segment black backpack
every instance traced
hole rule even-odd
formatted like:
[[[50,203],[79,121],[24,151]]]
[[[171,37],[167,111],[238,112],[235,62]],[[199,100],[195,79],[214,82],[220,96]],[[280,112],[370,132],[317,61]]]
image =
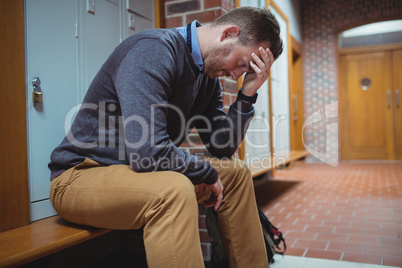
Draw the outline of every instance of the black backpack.
[[[220,229],[217,214],[212,208],[208,208],[206,214],[206,225],[208,233],[210,237],[211,243],[211,262],[214,268],[229,268],[229,262],[226,255],[223,243]],[[262,211],[258,208],[259,215],[265,242],[267,252],[268,262],[273,264],[274,260],[273,256],[275,253],[283,255],[286,249],[286,244],[281,232],[269,221]],[[279,247],[282,242],[283,244],[283,248]]]

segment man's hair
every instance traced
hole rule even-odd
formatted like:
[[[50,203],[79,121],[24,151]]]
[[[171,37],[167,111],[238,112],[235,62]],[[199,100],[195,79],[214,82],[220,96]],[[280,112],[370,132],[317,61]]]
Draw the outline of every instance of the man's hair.
[[[277,59],[281,54],[283,50],[283,43],[280,37],[280,28],[278,22],[273,14],[268,10],[252,7],[240,7],[234,9],[231,11],[216,19],[211,25],[212,27],[229,24],[233,24],[238,26],[240,30],[239,37],[239,43],[244,46],[249,45],[258,45],[264,42],[269,42],[270,49],[275,59]]]

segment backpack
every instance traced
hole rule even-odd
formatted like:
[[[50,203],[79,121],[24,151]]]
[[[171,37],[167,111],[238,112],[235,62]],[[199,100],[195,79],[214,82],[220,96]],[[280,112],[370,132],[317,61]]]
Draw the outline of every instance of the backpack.
[[[212,208],[208,208],[206,212],[206,226],[211,242],[211,262],[214,268],[229,268],[229,262],[225,252],[224,246],[218,220],[217,214]],[[269,221],[262,211],[258,207],[259,216],[261,224],[265,242],[268,260],[269,263],[273,263],[274,259],[273,257],[275,253],[283,255],[286,250],[286,244],[281,232]],[[283,241],[283,249],[279,246]]]
[[[278,254],[283,255],[286,250],[286,244],[281,231],[271,223],[262,211],[258,207],[259,216],[262,227],[262,229],[267,250],[268,259],[269,263],[273,263],[274,261],[273,256],[275,253]],[[282,242],[283,244],[283,248],[279,247]]]

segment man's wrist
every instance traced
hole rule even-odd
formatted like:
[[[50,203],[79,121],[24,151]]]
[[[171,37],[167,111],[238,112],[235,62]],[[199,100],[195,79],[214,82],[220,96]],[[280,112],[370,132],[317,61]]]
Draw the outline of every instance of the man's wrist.
[[[243,93],[242,88],[241,88],[238,93],[238,98],[244,101],[250,102],[251,103],[255,103],[257,99],[258,95],[259,94],[255,93],[254,96],[250,96]]]

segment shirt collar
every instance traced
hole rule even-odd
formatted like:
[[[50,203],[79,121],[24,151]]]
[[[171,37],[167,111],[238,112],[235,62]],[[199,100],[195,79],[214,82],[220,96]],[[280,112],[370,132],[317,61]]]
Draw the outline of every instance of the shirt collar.
[[[196,27],[201,26],[201,23],[196,20],[191,23],[191,41],[192,51],[191,55],[193,60],[195,64],[201,72],[203,70],[204,66],[203,60],[201,54],[198,37],[196,29]],[[180,27],[176,28],[179,33],[181,34],[183,38],[187,41],[187,28],[186,26],[184,27]]]

